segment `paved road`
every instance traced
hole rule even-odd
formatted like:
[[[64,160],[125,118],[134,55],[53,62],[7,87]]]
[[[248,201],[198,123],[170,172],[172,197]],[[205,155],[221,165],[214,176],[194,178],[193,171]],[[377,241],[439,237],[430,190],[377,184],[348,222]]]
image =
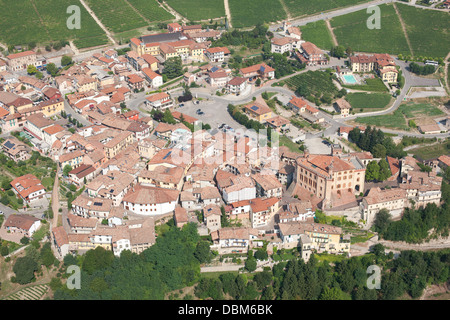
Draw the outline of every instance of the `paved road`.
[[[448,12],[448,10],[442,9],[438,9],[430,7],[417,5],[414,3],[407,3],[402,1],[390,0],[376,0],[373,1],[357,5],[345,8],[338,9],[313,15],[295,19],[289,22],[294,26],[302,26],[307,24],[307,23],[331,19],[335,17],[366,9],[371,6],[379,5],[396,2],[409,5],[418,8],[430,10],[434,10]],[[269,31],[275,31],[283,25],[281,24],[274,24],[269,27]]]
[[[358,11],[368,8],[369,6],[378,5],[395,2],[394,0],[378,0],[365,3],[346,8],[340,9],[335,10],[314,15],[296,19],[289,22],[294,26],[302,26],[308,23],[323,20],[330,19],[339,16]],[[277,30],[278,28],[282,27],[282,24],[274,24],[269,27],[269,30],[273,32]]]

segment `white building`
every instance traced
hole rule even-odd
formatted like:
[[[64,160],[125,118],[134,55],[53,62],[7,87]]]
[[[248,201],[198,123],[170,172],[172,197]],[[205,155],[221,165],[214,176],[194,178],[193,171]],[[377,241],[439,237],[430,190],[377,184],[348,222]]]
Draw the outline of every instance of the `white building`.
[[[123,200],[123,204],[124,208],[137,214],[153,216],[173,212],[178,201],[179,191],[176,190],[138,185],[136,185],[131,191],[126,194]]]

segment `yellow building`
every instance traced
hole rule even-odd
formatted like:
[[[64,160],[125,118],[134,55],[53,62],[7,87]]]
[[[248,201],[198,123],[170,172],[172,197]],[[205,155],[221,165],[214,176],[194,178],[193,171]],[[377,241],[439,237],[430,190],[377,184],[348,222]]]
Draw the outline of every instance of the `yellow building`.
[[[109,159],[113,158],[115,156],[120,152],[133,143],[133,133],[128,131],[123,131],[111,140],[105,144],[105,149],[104,149],[106,157]]]
[[[302,257],[304,260],[308,260],[312,251],[319,253],[324,252],[335,254],[349,253],[350,249],[350,241],[347,241],[342,238],[342,228],[325,224],[306,222],[291,222],[287,223],[279,223],[280,236],[286,249],[299,246],[302,248]]]
[[[270,108],[266,105],[257,102],[253,102],[244,106],[244,112],[246,113],[257,120],[262,123],[267,121],[268,119],[272,118],[272,112]]]
[[[48,100],[40,103],[39,106],[43,113],[46,117],[50,117],[61,112],[64,108],[64,100],[61,98],[57,98],[55,99]]]

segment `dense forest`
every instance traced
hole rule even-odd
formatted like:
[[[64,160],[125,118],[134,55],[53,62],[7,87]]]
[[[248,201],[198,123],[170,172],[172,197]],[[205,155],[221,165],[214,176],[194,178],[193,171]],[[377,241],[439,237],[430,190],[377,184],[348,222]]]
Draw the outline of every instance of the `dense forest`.
[[[375,158],[385,158],[385,156],[390,156],[394,158],[401,158],[407,155],[403,149],[401,144],[397,145],[393,142],[392,138],[384,134],[380,129],[372,128],[369,125],[362,134],[360,129],[356,127],[351,131],[349,133],[348,139],[356,144],[360,149],[371,152]]]
[[[155,244],[138,255],[125,250],[120,257],[115,257],[112,252],[99,247],[88,251],[85,255],[74,257],[68,254],[64,259],[64,268],[75,264],[81,267],[81,290],[70,290],[58,280],[53,281],[54,299],[124,299],[128,300],[149,299],[164,299],[166,292],[190,286],[199,281],[200,269],[200,264],[211,259],[211,253],[209,249],[209,243],[201,239],[198,234],[196,225],[191,223],[186,225],[181,229],[174,227],[172,222],[167,231],[159,235]]]

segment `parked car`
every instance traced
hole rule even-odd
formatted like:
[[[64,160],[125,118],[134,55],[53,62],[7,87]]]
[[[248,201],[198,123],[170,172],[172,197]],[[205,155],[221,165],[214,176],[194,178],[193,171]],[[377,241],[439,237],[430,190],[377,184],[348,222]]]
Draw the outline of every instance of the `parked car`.
[[[184,105],[182,102],[180,105],[179,103],[179,107],[183,107]]]

